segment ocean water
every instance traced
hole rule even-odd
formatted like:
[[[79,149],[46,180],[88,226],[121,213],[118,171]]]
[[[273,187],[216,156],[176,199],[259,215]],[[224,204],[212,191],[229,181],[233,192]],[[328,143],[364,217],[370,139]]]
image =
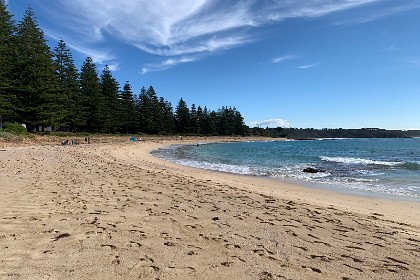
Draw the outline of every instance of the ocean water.
[[[420,201],[420,139],[415,137],[410,139],[323,139],[312,141],[277,141],[255,142],[215,143],[208,144],[204,143],[193,145],[175,145],[151,152],[157,157],[183,165],[239,174],[258,176],[267,176],[284,180],[305,182],[306,185],[371,196],[389,196],[393,198],[405,198]],[[302,172],[307,166],[326,171],[313,174]]]

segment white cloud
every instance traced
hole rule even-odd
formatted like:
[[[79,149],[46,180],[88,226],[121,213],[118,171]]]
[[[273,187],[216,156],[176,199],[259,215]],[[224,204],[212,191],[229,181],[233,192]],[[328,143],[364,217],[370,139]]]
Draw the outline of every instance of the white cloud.
[[[71,43],[66,42],[69,47],[87,56],[91,57],[94,63],[105,64],[106,64],[115,59],[117,58],[112,54],[111,54],[109,50],[94,49],[78,45],[75,45]]]
[[[281,63],[287,61],[301,58],[301,56],[295,55],[282,55],[284,56],[279,56],[272,59],[271,62],[274,64]]]
[[[279,127],[288,128],[290,125],[288,121],[287,120],[279,119],[268,119],[270,120],[256,121],[251,121],[250,124],[251,127]]]
[[[142,69],[140,73],[141,74],[143,75],[148,73],[151,72],[165,70],[173,67],[179,64],[182,64],[192,62],[197,60],[199,58],[193,57],[181,57],[179,58],[171,58],[159,63],[150,63],[145,65]]]
[[[103,64],[103,65],[108,64],[110,67],[110,69],[118,70],[118,63],[115,62],[116,56],[112,54],[110,50],[106,49],[94,48],[87,47],[82,43],[75,43],[71,40],[69,41],[57,36],[48,29],[45,33],[48,37],[52,38],[57,41],[63,39],[69,48],[78,52],[88,57],[92,58],[94,63]]]
[[[407,11],[409,11],[420,8],[420,4],[418,3],[413,3],[409,2],[411,3],[399,3],[395,6],[383,9],[384,10],[375,11],[374,13],[370,12],[364,16],[350,19],[350,20],[345,21],[341,21],[334,23],[337,25],[348,25],[361,24],[370,22],[382,19],[383,18],[396,14]]]
[[[108,64],[108,66],[111,71],[116,71],[120,70],[119,64],[117,63],[110,63],[112,64]]]
[[[306,69],[313,68],[319,65],[317,64],[319,63],[314,63],[316,64],[307,64],[296,67],[299,69]]]
[[[186,55],[194,55],[198,60],[209,53],[241,46],[255,40],[254,34],[249,33],[261,26],[291,18],[304,17],[318,17],[335,12],[385,0],[318,0],[296,1],[264,0],[266,1],[246,0],[225,1],[221,0],[177,0],[175,4],[174,0],[126,0],[122,1],[104,0],[49,0],[41,1],[37,0],[37,4],[43,8],[58,25],[53,28],[61,29],[59,33],[65,32],[72,35],[71,42],[78,42],[77,50],[90,56],[96,56],[96,61],[104,61],[113,56],[106,52],[96,53],[92,50],[94,44],[105,43],[111,38],[116,39],[120,42],[134,46],[145,52],[156,55],[173,57],[177,60]],[[278,63],[293,57],[285,58],[280,57],[272,61]]]

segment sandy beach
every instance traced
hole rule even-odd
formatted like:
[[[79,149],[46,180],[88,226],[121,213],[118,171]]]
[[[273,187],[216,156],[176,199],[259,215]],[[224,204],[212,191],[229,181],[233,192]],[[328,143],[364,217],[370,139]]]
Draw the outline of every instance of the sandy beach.
[[[0,141],[0,279],[264,279],[420,279],[420,203],[354,196],[284,183],[270,179],[236,175],[180,166],[155,158],[149,154],[151,150],[177,143],[237,140],[245,139],[208,139],[148,138],[130,144],[128,137],[105,140],[93,139],[92,143],[61,147],[56,139],[43,141],[12,144]]]

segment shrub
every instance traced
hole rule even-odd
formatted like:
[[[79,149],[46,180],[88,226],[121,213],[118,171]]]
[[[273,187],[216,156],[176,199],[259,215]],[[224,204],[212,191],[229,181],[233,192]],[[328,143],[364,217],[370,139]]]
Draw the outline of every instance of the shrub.
[[[6,122],[4,125],[4,131],[9,133],[19,135],[23,134],[27,134],[27,132],[26,128],[21,125],[16,123],[12,123]]]

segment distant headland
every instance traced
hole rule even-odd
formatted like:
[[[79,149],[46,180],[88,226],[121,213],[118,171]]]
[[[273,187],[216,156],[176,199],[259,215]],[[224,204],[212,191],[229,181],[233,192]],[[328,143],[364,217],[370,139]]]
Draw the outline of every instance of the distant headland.
[[[251,129],[250,133],[257,135],[279,138],[277,137],[293,139],[306,140],[324,138],[407,138],[420,137],[420,130],[389,130],[378,128],[345,129],[341,128],[332,129],[328,128],[323,129],[305,128],[260,128],[256,127]]]

